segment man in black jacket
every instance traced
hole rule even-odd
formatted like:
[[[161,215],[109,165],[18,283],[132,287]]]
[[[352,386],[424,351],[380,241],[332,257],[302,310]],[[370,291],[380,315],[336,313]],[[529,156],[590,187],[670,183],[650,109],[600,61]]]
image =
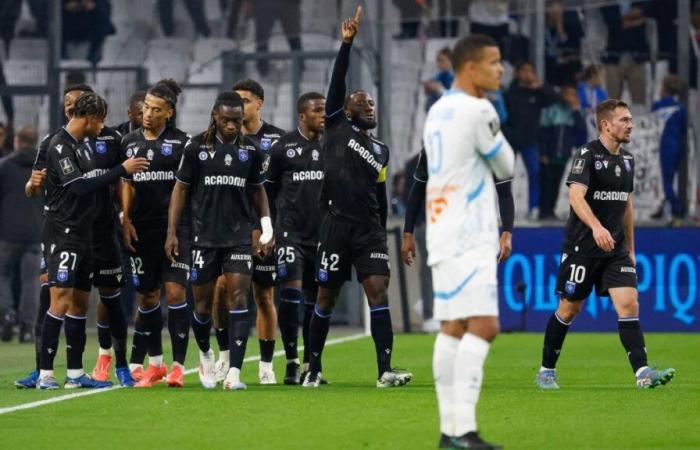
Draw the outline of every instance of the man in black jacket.
[[[42,209],[43,201],[40,197],[28,198],[24,195],[24,185],[31,172],[36,152],[37,132],[32,126],[26,126],[20,130],[15,139],[15,151],[0,160],[0,236],[0,309],[3,313],[2,340],[11,340],[13,333],[13,326],[16,321],[20,324],[20,341],[32,340],[31,325],[34,320],[39,287],[36,281],[36,276],[39,271],[40,257],[40,229],[42,221]],[[17,273],[21,280],[21,295],[19,305],[19,315],[15,320],[15,313],[12,309],[12,282]]]

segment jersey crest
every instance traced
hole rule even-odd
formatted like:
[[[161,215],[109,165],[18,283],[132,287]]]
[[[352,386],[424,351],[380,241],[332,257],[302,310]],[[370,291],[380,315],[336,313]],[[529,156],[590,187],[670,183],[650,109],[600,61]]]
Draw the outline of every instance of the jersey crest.
[[[161,154],[164,156],[168,156],[172,155],[173,151],[173,148],[171,143],[163,143],[161,146]]]

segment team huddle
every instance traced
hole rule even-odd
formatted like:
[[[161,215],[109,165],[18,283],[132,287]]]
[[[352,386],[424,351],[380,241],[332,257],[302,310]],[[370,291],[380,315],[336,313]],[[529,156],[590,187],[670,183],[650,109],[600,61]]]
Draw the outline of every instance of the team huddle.
[[[278,318],[274,303],[275,289],[280,290],[279,325],[287,361],[284,383],[316,387],[323,383],[321,358],[335,301],[353,266],[368,295],[377,359],[377,387],[405,386],[413,375],[392,367],[393,337],[387,294],[389,268],[386,239],[386,177],[389,149],[369,133],[376,125],[373,99],[363,90],[347,94],[345,83],[352,41],[358,29],[359,16],[342,24],[343,43],[330,82],[328,98],[316,92],[304,93],[298,100],[299,128],[289,133],[260,120],[265,91],[256,80],[240,80],[230,92],[220,92],[213,104],[209,128],[194,137],[175,127],[176,106],[180,89],[175,80],[160,80],[144,94],[133,96],[130,121],[114,129],[104,126],[108,104],[87,85],[68,86],[63,94],[67,125],[43,139],[26,192],[30,197],[45,191],[45,220],[43,238],[42,302],[37,323],[36,371],[16,383],[19,387],[60,388],[53,369],[62,327],[65,334],[68,365],[64,388],[108,388],[112,365],[120,385],[146,388],[163,381],[172,387],[183,387],[190,327],[199,348],[199,378],[204,388],[245,389],[240,376],[250,330],[248,299],[251,289],[257,308],[256,323],[260,346],[259,381],[263,384],[277,384],[272,362]],[[88,301],[92,286],[99,290],[98,323],[99,356],[91,377],[83,369]],[[131,354],[127,361],[127,322],[121,300],[122,250],[128,255],[137,304]],[[169,371],[163,357],[161,297],[167,302],[172,362]],[[300,304],[304,305],[303,335],[304,353],[301,361],[297,349]],[[219,349],[218,361],[209,341],[214,327]]]
[[[240,377],[253,319],[260,345],[259,383],[277,384],[272,364],[277,326],[286,357],[285,384],[317,387],[325,383],[321,359],[336,301],[353,268],[367,296],[377,365],[376,387],[406,386],[413,374],[392,367],[393,335],[387,292],[390,274],[386,235],[388,147],[371,134],[377,123],[374,99],[362,89],[348,93],[345,82],[353,40],[359,28],[360,9],[341,25],[342,43],[335,61],[327,96],[311,91],[298,97],[298,129],[288,133],[261,120],[264,92],[260,83],[246,78],[215,98],[208,129],[193,137],[174,126],[180,87],[171,79],[162,80],[142,94],[133,96],[128,121],[114,129],[103,126],[108,104],[87,85],[69,86],[63,94],[67,125],[43,139],[26,192],[30,197],[46,191],[41,302],[36,327],[36,370],[15,384],[20,388],[59,389],[53,368],[62,327],[66,338],[67,370],[64,388],[109,388],[112,365],[120,385],[147,388],[164,381],[170,387],[183,387],[190,327],[199,349],[199,379],[204,388],[247,389]],[[514,208],[511,187],[515,155],[500,129],[498,114],[485,95],[500,86],[503,68],[497,43],[485,36],[473,35],[459,40],[454,47],[455,84],[428,112],[423,137],[424,144],[408,202],[402,255],[408,265],[414,258],[413,225],[425,200],[428,258],[433,277],[435,318],[442,322],[434,347],[433,366],[440,416],[439,448],[500,449],[479,437],[475,412],[491,342],[499,335],[497,264],[511,255]],[[556,287],[561,299],[546,328],[538,387],[559,390],[555,367],[569,326],[595,285],[598,295],[610,295],[619,317],[619,334],[640,388],[651,388],[670,382],[676,371],[649,368],[640,324],[634,251],[634,156],[620,146],[630,142],[633,119],[625,102],[609,100],[598,105],[596,116],[600,137],[576,151],[568,179],[571,207]],[[92,286],[100,293],[97,311],[99,356],[91,377],[83,369],[88,301]],[[122,252],[128,254],[137,303],[131,354],[127,361],[127,321],[121,300]],[[163,357],[161,303],[164,296],[173,357],[169,372]],[[247,306],[251,290],[258,314],[252,319]],[[297,351],[301,304],[303,356]],[[218,347],[218,359],[209,341],[213,327]],[[275,289],[281,302],[275,310]]]

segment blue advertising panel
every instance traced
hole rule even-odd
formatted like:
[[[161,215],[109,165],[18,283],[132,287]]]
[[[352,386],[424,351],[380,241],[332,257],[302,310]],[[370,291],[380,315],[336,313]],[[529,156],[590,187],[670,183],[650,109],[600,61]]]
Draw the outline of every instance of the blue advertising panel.
[[[636,260],[639,289],[640,316],[644,331],[673,331],[700,332],[700,229],[640,228],[636,230]],[[513,234],[513,254],[507,261],[499,266],[499,288],[501,324],[504,331],[510,330],[543,331],[550,316],[557,306],[558,297],[555,291],[556,276],[559,265],[563,235],[563,228],[517,228]],[[586,301],[581,312],[574,322],[572,329],[580,331],[617,331],[617,317],[612,303],[608,297],[598,297],[594,291]]]

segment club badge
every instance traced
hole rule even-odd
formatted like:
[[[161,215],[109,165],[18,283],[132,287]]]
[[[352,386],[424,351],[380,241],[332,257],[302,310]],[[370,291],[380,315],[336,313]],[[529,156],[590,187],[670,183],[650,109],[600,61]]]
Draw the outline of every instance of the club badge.
[[[372,144],[374,153],[377,155],[381,155],[382,151],[381,146],[378,144],[373,142]]]
[[[571,295],[573,295],[575,291],[576,287],[576,283],[571,281],[566,281],[565,288],[565,290],[566,294]]]
[[[260,146],[263,151],[267,151],[271,148],[272,142],[273,141],[269,138],[262,138],[260,142]]]
[[[287,271],[286,264],[284,263],[280,264],[279,264],[277,268],[277,273],[279,277],[284,277],[287,275]]]
[[[327,270],[323,269],[319,269],[318,276],[318,280],[322,282],[324,282],[328,281],[328,274]]]
[[[165,156],[171,156],[173,152],[173,149],[172,144],[168,143],[163,143],[161,146],[161,154]]]
[[[68,271],[65,269],[60,269],[57,273],[57,277],[58,281],[62,282],[66,282],[68,279]]]
[[[190,280],[192,281],[196,281],[198,278],[198,272],[196,268],[192,268],[190,276]]]
[[[107,147],[106,142],[102,141],[97,141],[96,144],[96,152],[99,154],[105,154],[107,151]]]
[[[136,274],[132,275],[132,284],[136,287],[137,287],[141,284],[140,283],[138,275],[134,275]]]
[[[625,168],[627,172],[631,172],[632,170],[631,164],[629,160],[625,159],[624,162]]]
[[[248,161],[249,157],[249,154],[247,149],[238,149],[238,157],[240,161],[244,162]]]

